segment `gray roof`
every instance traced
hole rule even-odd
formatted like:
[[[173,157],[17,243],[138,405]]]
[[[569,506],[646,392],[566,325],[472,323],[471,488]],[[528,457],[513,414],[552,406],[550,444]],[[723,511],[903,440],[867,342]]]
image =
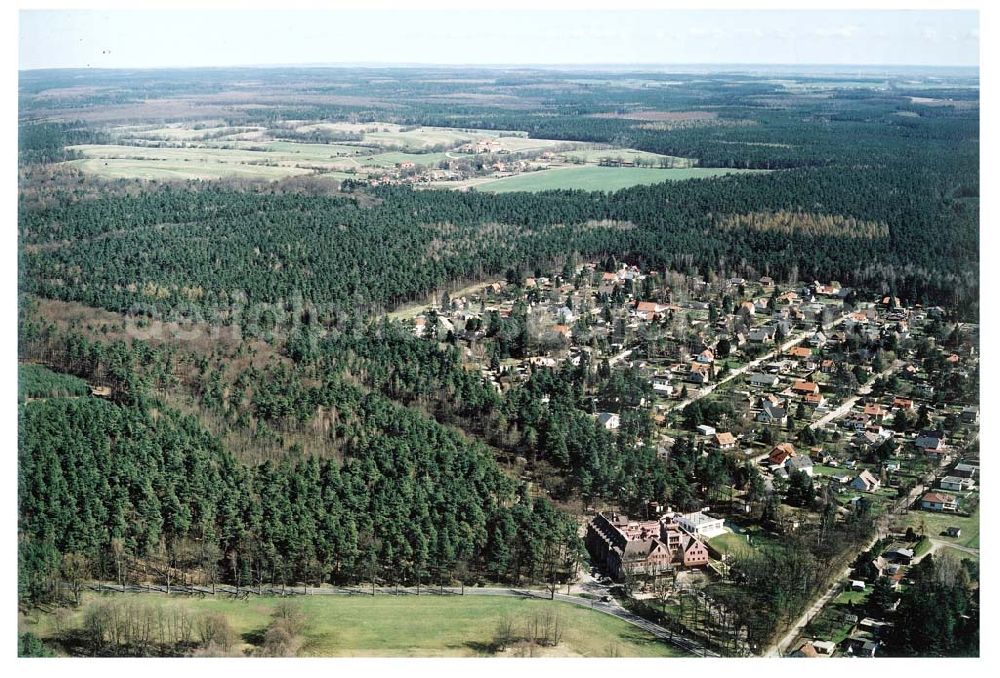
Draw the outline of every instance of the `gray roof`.
[[[809,457],[801,454],[800,456],[790,457],[786,460],[785,466],[790,468],[793,470],[802,470],[813,467],[813,463]]]
[[[775,405],[766,399],[762,406],[762,410],[768,415],[776,419],[781,419],[787,416],[787,412],[785,408],[781,406]]]

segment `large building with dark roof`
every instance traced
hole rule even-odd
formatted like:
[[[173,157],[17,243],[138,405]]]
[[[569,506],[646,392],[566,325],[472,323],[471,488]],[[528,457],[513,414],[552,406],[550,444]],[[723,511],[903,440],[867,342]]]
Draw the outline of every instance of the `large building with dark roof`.
[[[709,557],[707,547],[697,538],[674,523],[657,521],[629,521],[627,517],[613,514],[609,517],[600,512],[588,525],[585,543],[594,563],[604,569],[615,579],[622,580],[626,574],[650,576],[666,572],[679,566],[692,567],[707,565]]]

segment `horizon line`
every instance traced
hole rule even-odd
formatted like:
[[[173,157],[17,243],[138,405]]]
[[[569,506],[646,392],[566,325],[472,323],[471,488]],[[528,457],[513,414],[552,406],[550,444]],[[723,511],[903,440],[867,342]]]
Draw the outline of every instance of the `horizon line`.
[[[44,66],[19,68],[18,73],[44,71],[118,71],[191,70],[209,70],[249,68],[267,69],[296,68],[466,68],[501,69],[533,68],[548,69],[583,68],[638,68],[703,67],[713,68],[730,67],[783,67],[802,68],[829,67],[853,69],[860,68],[876,68],[899,69],[904,68],[963,69],[980,71],[980,64],[937,64],[833,63],[812,62],[807,63],[767,62],[536,62],[514,63],[493,62],[487,63],[405,62],[359,61],[355,62],[313,62],[257,63],[216,65],[110,66]]]

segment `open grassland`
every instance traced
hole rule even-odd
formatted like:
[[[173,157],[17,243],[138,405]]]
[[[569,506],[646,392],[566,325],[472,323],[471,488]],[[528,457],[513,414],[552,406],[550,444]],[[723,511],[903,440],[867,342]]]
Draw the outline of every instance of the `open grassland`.
[[[515,636],[535,617],[552,609],[556,612],[564,629],[563,640],[554,648],[538,648],[546,656],[579,657],[609,656],[660,657],[684,656],[681,652],[641,630],[605,614],[565,603],[500,597],[411,595],[402,597],[382,596],[373,597],[309,596],[294,599],[308,621],[300,656],[481,656],[491,654],[490,647],[499,622],[506,617],[512,620]],[[205,598],[170,598],[155,594],[129,595],[130,600],[153,606],[181,606],[196,617],[211,613],[223,613],[241,640],[243,650],[253,650],[253,640],[260,639],[280,598],[253,598],[248,601]],[[55,615],[34,612],[19,618],[20,632],[30,631],[51,642],[57,635]],[[83,613],[77,610],[60,620],[64,627],[74,628],[81,624]],[[95,594],[85,594],[82,607],[100,598]]]
[[[651,162],[658,166],[661,161],[666,161],[670,167],[683,168],[692,166],[693,160],[675,156],[670,156],[633,149],[623,149],[606,148],[602,149],[585,149],[566,152],[562,154],[567,160],[577,160],[587,163],[597,163],[606,158],[630,162],[640,161],[645,162]]]
[[[392,167],[405,162],[409,162],[427,167],[436,166],[441,162],[451,159],[466,158],[471,156],[454,152],[422,153],[389,152],[362,156],[356,159],[361,167],[378,167],[383,168]]]
[[[499,144],[499,148],[513,153],[545,150],[560,146],[564,147],[587,146],[578,142],[532,138],[509,131],[430,127],[421,127],[410,129],[391,123],[355,123],[338,122],[306,124],[296,128],[296,132],[305,133],[321,131],[362,134],[363,140],[356,142],[345,142],[361,146],[401,148],[414,152],[439,146],[451,147],[483,139],[495,140]]]
[[[112,130],[123,135],[141,139],[154,140],[183,141],[197,141],[208,137],[215,138],[246,133],[252,130],[261,131],[263,127],[231,127],[221,122],[213,125],[214,121],[202,121],[198,124],[175,123],[160,127],[138,126],[132,126],[120,127]]]
[[[468,154],[453,152],[379,152],[379,146],[340,144],[302,143],[288,141],[253,141],[216,138],[204,141],[194,140],[186,142],[185,147],[160,147],[137,144],[97,144],[73,146],[69,149],[84,155],[85,159],[66,163],[83,171],[106,178],[177,179],[211,179],[227,177],[277,179],[317,170],[325,173],[377,169],[389,169],[408,162],[425,167],[435,167],[443,161],[472,157]],[[539,149],[562,142],[547,140],[529,140],[510,137],[503,140],[523,150]],[[138,132],[131,138],[138,139],[140,134],[159,134],[174,128],[161,128],[147,132]],[[429,146],[412,144],[406,147],[418,150]]]
[[[919,510],[911,510],[907,515],[903,527],[912,527],[919,534],[922,528],[927,536],[943,542],[949,542],[968,548],[979,548],[980,524],[980,512],[978,508],[968,517],[937,513]],[[961,536],[957,538],[948,537],[942,534],[947,528],[952,526],[961,528]]]
[[[338,122],[310,124],[299,127],[295,131],[302,133],[321,131],[359,133],[363,135],[363,140],[357,143],[368,146],[395,147],[418,150],[441,145],[453,146],[481,138],[498,136],[496,132],[467,131],[458,129],[431,127],[423,127],[408,129],[396,124],[384,123],[346,123]]]
[[[637,185],[645,185],[680,180],[715,177],[750,170],[737,170],[709,168],[662,169],[599,167],[590,166],[586,167],[568,167],[529,173],[499,179],[480,185],[477,190],[493,192],[527,191],[532,192],[561,189],[576,189],[592,191],[613,191]]]
[[[712,538],[708,540],[708,544],[720,552],[727,555],[733,553],[745,550],[751,549],[745,535],[733,533],[726,533]]]
[[[86,173],[110,179],[181,180],[235,178],[241,178],[274,180],[311,173],[308,169],[285,166],[254,165],[235,162],[213,162],[208,160],[174,161],[147,159],[94,159],[68,161],[66,165],[75,167]],[[337,178],[337,174],[328,174],[333,178]]]
[[[216,148],[208,147],[164,148],[116,145],[83,145],[69,147],[89,158],[112,159],[129,159],[163,161],[213,161],[233,163],[259,163],[264,162],[290,165],[295,163],[327,161],[323,164],[335,165],[342,160],[335,151],[328,151],[322,155],[314,148],[286,150],[253,150],[249,148]]]

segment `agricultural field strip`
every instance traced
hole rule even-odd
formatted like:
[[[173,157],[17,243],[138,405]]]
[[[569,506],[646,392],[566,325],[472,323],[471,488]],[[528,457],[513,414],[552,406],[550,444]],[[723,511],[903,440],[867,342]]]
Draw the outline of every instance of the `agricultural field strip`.
[[[531,172],[498,179],[478,185],[478,189],[490,192],[537,191],[564,189],[597,190],[611,191],[642,184],[650,184],[698,178],[708,178],[738,173],[761,172],[765,170],[740,170],[717,168],[702,168],[666,169],[603,167],[590,166],[584,167],[568,166],[535,172]]]

